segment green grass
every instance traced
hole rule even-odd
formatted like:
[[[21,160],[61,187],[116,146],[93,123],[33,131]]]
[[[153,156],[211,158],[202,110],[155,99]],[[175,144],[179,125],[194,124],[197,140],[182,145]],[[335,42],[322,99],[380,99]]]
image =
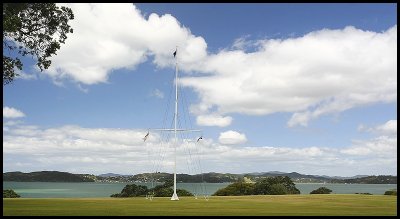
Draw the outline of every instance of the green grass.
[[[144,198],[3,198],[3,216],[10,215],[125,215],[397,215],[397,196],[371,195],[347,194],[324,194],[320,195],[316,194],[314,195],[284,195],[246,196],[212,197],[207,201],[204,199],[195,199],[192,197],[180,197],[180,201],[170,201],[169,198],[155,198],[151,201]]]

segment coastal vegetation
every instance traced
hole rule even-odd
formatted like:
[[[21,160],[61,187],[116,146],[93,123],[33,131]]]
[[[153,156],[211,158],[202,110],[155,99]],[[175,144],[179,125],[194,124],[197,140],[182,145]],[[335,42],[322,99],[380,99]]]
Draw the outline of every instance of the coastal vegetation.
[[[155,197],[171,197],[173,194],[173,181],[171,180],[167,180],[163,185],[159,185],[153,188],[148,189],[146,186],[140,185],[130,184],[132,185],[127,185],[122,189],[121,193],[113,194],[112,193],[111,197],[143,197],[149,195],[151,195]],[[193,196],[193,194],[186,190],[182,189],[178,189],[176,190],[178,197],[183,196]]]
[[[389,191],[385,191],[384,195],[390,195],[397,196],[397,190],[387,190]]]
[[[317,189],[310,192],[310,194],[329,194],[333,191],[332,190],[325,187],[321,187]]]
[[[212,195],[217,196],[230,196],[253,195],[277,195],[296,194],[300,194],[300,192],[295,186],[294,182],[288,177],[276,176],[278,177],[267,177],[260,180],[254,183],[250,182],[241,181],[231,184],[224,188],[218,190]]]
[[[18,198],[21,196],[15,192],[15,191],[11,189],[8,189],[4,190],[3,188],[3,198]]]

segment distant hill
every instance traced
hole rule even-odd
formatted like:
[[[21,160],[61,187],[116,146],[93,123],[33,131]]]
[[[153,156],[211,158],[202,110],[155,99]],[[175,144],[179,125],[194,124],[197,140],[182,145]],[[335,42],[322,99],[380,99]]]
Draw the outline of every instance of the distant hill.
[[[350,177],[333,176],[327,176],[323,175],[322,177],[324,177],[334,179],[354,179],[359,178],[368,177],[368,175],[357,175]]]
[[[364,184],[397,184],[397,176],[384,175],[380,175],[378,176],[370,176],[359,178],[352,179],[336,180],[331,181],[334,183],[345,183]]]
[[[100,177],[112,177],[125,176],[129,176],[131,175],[126,175],[111,173],[108,173],[104,174],[97,175]]]
[[[276,171],[271,171],[269,172],[256,172],[243,174],[217,173],[213,172],[193,175],[185,174],[177,174],[177,182],[186,183],[198,183],[202,182],[215,183],[229,183],[244,179],[256,182],[266,177],[287,176],[295,183],[345,183],[368,184],[397,184],[397,176],[386,176],[382,175],[378,176],[367,176],[359,175],[351,177],[329,176],[321,176],[302,174],[295,172],[287,173]],[[3,173],[3,181],[40,182],[124,182],[165,182],[165,180],[174,178],[172,173],[144,173],[133,175],[124,175],[112,173],[101,174],[97,176],[90,174],[74,174],[65,172],[51,171],[40,171],[31,173],[11,172]]]
[[[50,171],[40,171],[36,172],[27,173],[19,172],[11,172],[3,173],[3,181],[9,181],[30,182],[92,182],[96,181],[92,178],[88,177],[84,174],[74,174],[66,172]]]

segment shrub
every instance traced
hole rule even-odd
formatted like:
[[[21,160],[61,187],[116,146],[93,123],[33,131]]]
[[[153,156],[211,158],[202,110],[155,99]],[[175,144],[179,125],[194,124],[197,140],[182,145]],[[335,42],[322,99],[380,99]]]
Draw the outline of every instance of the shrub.
[[[145,196],[148,192],[148,190],[146,186],[131,184],[132,185],[127,185],[122,189],[121,193],[117,194],[114,194],[110,196],[112,197],[130,197]]]
[[[325,187],[321,187],[317,189],[312,191],[312,192],[309,193],[311,194],[329,194],[333,191]]]
[[[18,198],[21,196],[19,195],[15,192],[15,191],[11,189],[6,189],[8,190],[3,190],[3,198]]]
[[[392,195],[397,196],[397,190],[388,190],[390,191],[385,191],[384,195]]]
[[[242,182],[236,182],[232,184],[231,184],[224,188],[218,190],[212,195],[217,196],[235,196],[246,195],[250,195],[254,194],[254,184]]]
[[[276,176],[278,177],[268,177],[261,180],[255,183],[255,189],[254,194],[261,195],[270,195],[278,193],[281,194],[300,194],[300,191],[296,188],[294,183],[289,177],[285,176],[286,177],[280,176]],[[278,185],[280,186],[275,186]]]

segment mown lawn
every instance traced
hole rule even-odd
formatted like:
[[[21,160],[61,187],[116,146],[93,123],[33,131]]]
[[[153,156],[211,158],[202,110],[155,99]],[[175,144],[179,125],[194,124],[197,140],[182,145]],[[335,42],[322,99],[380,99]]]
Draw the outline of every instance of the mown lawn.
[[[155,198],[151,201],[144,198],[11,198],[3,198],[3,216],[14,215],[397,215],[397,196],[373,195],[345,194],[340,194],[319,195],[288,195],[242,196],[216,197],[212,196],[208,201],[204,199],[195,199],[192,197],[180,197],[180,201],[170,201],[169,198]]]

